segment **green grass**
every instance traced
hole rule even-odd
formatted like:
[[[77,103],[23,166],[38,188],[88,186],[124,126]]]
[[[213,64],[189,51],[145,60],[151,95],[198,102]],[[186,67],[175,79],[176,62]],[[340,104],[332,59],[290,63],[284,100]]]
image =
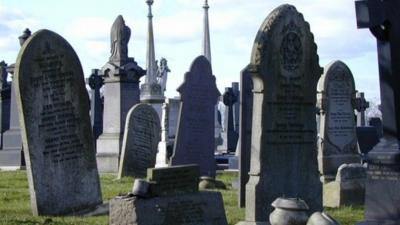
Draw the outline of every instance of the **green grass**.
[[[25,171],[20,171],[10,172],[0,171],[0,225],[73,225],[77,224],[102,225],[108,224],[108,216],[90,217],[35,217],[31,214],[27,180]],[[234,225],[239,221],[244,219],[245,214],[245,210],[237,207],[237,191],[232,189],[232,181],[238,178],[230,173],[218,174],[217,179],[222,181],[227,185],[227,190],[220,190],[223,196],[226,213],[229,225]],[[107,201],[119,194],[128,192],[132,189],[133,182],[133,178],[125,178],[117,181],[114,175],[104,175],[100,177],[103,195],[103,200]],[[340,209],[327,209],[327,212],[339,221],[343,225],[353,225],[358,221],[363,220],[363,208],[358,208],[345,207]]]

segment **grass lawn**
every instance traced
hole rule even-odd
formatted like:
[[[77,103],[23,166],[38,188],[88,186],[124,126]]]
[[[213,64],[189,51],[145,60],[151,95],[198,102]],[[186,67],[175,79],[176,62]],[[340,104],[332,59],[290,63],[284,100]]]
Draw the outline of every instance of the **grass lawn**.
[[[48,225],[52,224],[57,225],[88,224],[93,225],[98,224],[104,225],[108,224],[108,216],[90,217],[35,217],[31,215],[30,204],[28,189],[28,185],[25,171],[5,172],[0,172],[0,225]],[[231,174],[218,175],[218,179],[223,181],[227,186],[228,190],[222,190],[227,219],[229,224],[233,225],[244,218],[245,210],[237,207],[237,196],[236,191],[232,189],[231,183],[236,177]],[[101,183],[103,196],[103,200],[107,201],[120,193],[125,193],[131,190],[133,183],[133,178],[125,178],[121,180],[116,180],[114,175],[105,175],[101,177]],[[327,212],[339,221],[343,225],[353,225],[358,221],[363,220],[363,208],[356,208],[347,207],[339,209],[327,209]]]

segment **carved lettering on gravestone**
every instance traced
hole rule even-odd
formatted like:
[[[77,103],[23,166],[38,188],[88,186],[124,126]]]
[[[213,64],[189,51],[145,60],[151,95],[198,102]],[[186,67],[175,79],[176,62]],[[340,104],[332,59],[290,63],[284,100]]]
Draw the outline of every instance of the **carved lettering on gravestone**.
[[[119,171],[119,179],[123,176],[146,177],[147,169],[155,167],[157,148],[160,139],[160,121],[157,113],[151,105],[145,104],[137,104],[128,111],[126,122]]]
[[[199,56],[193,62],[189,72],[185,74],[185,78],[184,83],[177,89],[181,94],[182,101],[180,111],[180,115],[175,143],[173,157],[172,155],[170,165],[198,164],[200,168],[200,176],[206,176],[215,177],[215,172],[216,168],[214,156],[215,139],[214,138],[214,125],[215,117],[214,109],[220,94],[216,86],[215,78],[212,74],[211,66],[208,60],[203,56]]]
[[[294,6],[288,5],[282,5],[271,12],[262,25],[255,40],[251,59],[249,67],[253,82],[253,102],[252,125],[251,154],[249,180],[246,186],[246,223],[262,223],[268,221],[268,215],[272,210],[271,203],[277,198],[283,196],[304,199],[310,207],[310,213],[322,209],[322,187],[319,179],[316,149],[316,123],[315,118],[316,84],[322,72],[318,62],[317,48],[308,24]]]
[[[326,66],[324,75],[320,79],[318,85],[318,101],[317,105],[320,110],[320,134],[318,142],[319,149],[318,154],[320,172],[327,178],[335,178],[338,167],[345,163],[356,163],[360,161],[358,154],[356,130],[356,124],[354,115],[355,105],[355,86],[353,77],[349,68],[342,61],[334,61]]]
[[[327,130],[328,137],[331,143],[337,146],[339,151],[347,150],[344,148],[353,141],[354,142],[356,136],[355,132],[354,109],[352,101],[354,100],[354,96],[355,92],[354,87],[354,82],[352,77],[348,76],[344,70],[338,69],[328,78],[328,88],[327,92],[328,98],[328,109],[327,113],[328,121],[328,132]]]
[[[25,160],[26,160],[33,215],[61,215],[92,207],[102,202],[100,186],[95,157],[89,114],[89,101],[84,82],[83,72],[78,57],[70,45],[60,36],[53,32],[46,30],[40,30],[30,37],[22,47],[17,60],[15,74],[16,93],[23,140]]]

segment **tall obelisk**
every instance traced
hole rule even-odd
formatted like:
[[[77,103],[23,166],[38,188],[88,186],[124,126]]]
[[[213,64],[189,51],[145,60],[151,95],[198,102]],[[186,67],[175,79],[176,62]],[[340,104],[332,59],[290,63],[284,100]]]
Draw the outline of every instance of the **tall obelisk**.
[[[160,85],[157,81],[157,64],[155,58],[155,54],[154,39],[152,18],[153,18],[152,12],[152,8],[153,0],[146,0],[148,7],[148,31],[147,48],[146,67],[147,65],[146,72],[145,83],[141,85],[141,97],[140,95],[141,102],[151,104],[156,110],[159,116],[161,120],[162,109],[162,105],[165,99],[163,92]]]
[[[209,23],[208,8],[209,10],[208,0],[205,0],[205,2],[203,6],[204,11],[203,24],[203,44],[202,55],[204,55],[209,61],[212,67],[211,54],[211,49],[210,36]],[[222,127],[220,123],[218,121],[218,103],[215,107],[215,150],[217,150],[217,146],[221,143],[222,143],[221,135]]]

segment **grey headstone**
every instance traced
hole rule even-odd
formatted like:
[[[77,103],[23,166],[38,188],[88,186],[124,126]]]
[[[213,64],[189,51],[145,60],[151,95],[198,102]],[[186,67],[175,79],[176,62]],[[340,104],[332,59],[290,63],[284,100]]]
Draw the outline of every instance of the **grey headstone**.
[[[359,163],[361,159],[358,152],[355,116],[354,114],[356,93],[355,88],[354,79],[350,70],[342,61],[333,61],[325,67],[325,70],[318,83],[318,104],[320,111],[320,133],[318,143],[318,160],[320,173],[328,180],[333,180],[340,165],[347,163]]]
[[[0,64],[0,151],[3,147],[3,132],[9,129],[10,115],[10,85],[7,81],[8,74],[6,68],[7,68],[7,64],[3,61],[1,61]],[[0,161],[0,167],[1,167],[3,163],[7,163],[5,162],[1,162],[1,159]],[[3,158],[0,152],[0,159]]]
[[[31,36],[22,47],[17,59],[15,70],[15,78],[16,97],[18,105],[27,171],[32,211],[34,215],[63,215],[96,206],[102,202],[99,178],[96,163],[89,113],[89,100],[85,86],[82,68],[78,57],[67,41],[57,34],[48,30],[40,30]]]
[[[215,140],[214,135],[215,111],[215,105],[220,94],[216,86],[215,78],[212,74],[211,66],[208,60],[203,56],[198,56],[191,65],[190,71],[185,74],[185,78],[183,83],[178,89],[181,95],[181,106],[180,110],[177,134],[175,141],[174,152],[171,158],[171,165],[193,164],[198,164],[200,168],[200,175],[203,176],[215,177],[216,169],[214,154]]]
[[[199,166],[192,164],[193,165],[174,166],[161,168],[147,169],[147,182],[151,183],[150,192],[152,196],[160,196],[175,195],[185,193],[197,192],[199,189]]]
[[[336,178],[334,181],[324,184],[323,195],[324,206],[327,207],[336,208],[344,206],[359,205],[364,205],[365,192],[366,174],[366,169],[362,164],[353,164],[344,164],[339,167],[337,173]]]
[[[119,169],[119,178],[125,176],[142,177],[146,177],[147,169],[155,167],[157,150],[160,139],[160,121],[157,112],[150,105],[141,103],[134,106],[128,111],[126,122]]]
[[[238,195],[239,199],[238,202],[240,207],[245,207],[245,187],[249,179],[250,163],[251,142],[252,124],[253,95],[252,91],[253,87],[251,76],[248,66],[241,72],[240,91],[240,125],[238,146],[239,162],[239,186]]]
[[[272,210],[271,204],[277,197],[300,198],[307,202],[311,212],[322,210],[322,187],[319,179],[316,144],[316,131],[315,110],[317,82],[322,72],[318,62],[317,48],[308,24],[294,6],[288,5],[281,5],[268,16],[260,28],[255,41],[251,58],[250,69],[253,81],[253,119],[251,149],[250,177],[246,187],[246,221],[256,224],[267,224],[268,216]]]

